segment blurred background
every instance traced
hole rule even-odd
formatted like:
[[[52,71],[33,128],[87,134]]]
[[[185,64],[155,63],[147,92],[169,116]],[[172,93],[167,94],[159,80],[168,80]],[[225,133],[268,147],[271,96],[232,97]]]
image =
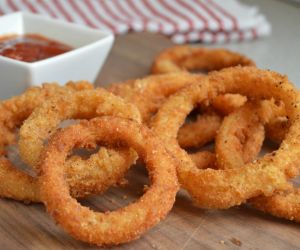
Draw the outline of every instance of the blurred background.
[[[253,59],[259,67],[272,69],[287,75],[295,83],[300,86],[299,56],[300,30],[300,5],[298,0],[215,0],[96,0],[0,0],[0,15],[19,11],[35,13],[99,29],[107,29],[120,36],[135,32],[144,32],[159,33],[169,37],[172,42],[177,44],[190,43],[198,45],[228,48],[242,53]]]

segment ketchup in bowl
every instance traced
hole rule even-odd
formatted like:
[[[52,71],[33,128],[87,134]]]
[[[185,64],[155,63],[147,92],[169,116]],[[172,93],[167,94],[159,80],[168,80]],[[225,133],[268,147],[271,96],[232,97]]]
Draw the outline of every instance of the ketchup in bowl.
[[[72,47],[54,40],[48,38],[38,34],[26,34],[24,35],[13,35],[0,37],[0,55],[13,59],[25,62],[34,62],[42,60],[56,56],[67,52],[73,49]]]

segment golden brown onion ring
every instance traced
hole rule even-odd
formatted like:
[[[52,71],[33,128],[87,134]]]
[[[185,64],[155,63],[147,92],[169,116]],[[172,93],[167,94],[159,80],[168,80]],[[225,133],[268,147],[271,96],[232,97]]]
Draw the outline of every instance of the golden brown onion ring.
[[[194,47],[183,45],[185,46],[176,46],[163,50],[155,59],[151,71],[154,74],[161,74],[179,72],[183,72],[199,70],[207,70],[205,71],[219,70],[223,68],[240,65],[245,66],[255,66],[255,63],[250,59],[243,55],[224,49],[215,49],[199,47]],[[199,139],[199,135],[206,134],[205,131],[209,131],[208,135],[214,135],[216,131],[212,132],[212,128],[203,123],[201,123],[202,119],[200,119],[197,124],[192,123],[184,125],[184,137],[180,136],[181,132],[180,130],[178,139],[181,147],[185,148],[194,147],[202,144],[202,141],[212,141],[214,137],[209,138],[205,136],[202,140],[201,135],[199,141],[190,139],[195,133],[197,138]],[[215,97],[211,104],[217,111],[224,115],[229,114],[237,108],[243,105],[246,101],[246,97],[236,94],[226,94]],[[181,138],[185,138],[183,142],[181,142]],[[197,125],[201,125],[198,130]],[[202,130],[205,126],[206,125],[206,129]],[[212,127],[216,129],[216,126]]]
[[[25,201],[31,201],[36,202],[40,200],[38,184],[35,178],[16,168],[8,158],[6,150],[6,147],[15,143],[16,139],[16,129],[21,126],[24,120],[31,114],[33,110],[47,99],[54,96],[58,96],[70,91],[79,91],[85,89],[93,89],[92,85],[84,81],[82,82],[71,82],[66,85],[66,87],[61,87],[56,84],[45,84],[41,87],[34,87],[30,88],[20,95],[11,98],[0,103],[0,154],[0,196],[2,197]]]
[[[56,130],[61,122],[68,119],[87,119],[104,115],[111,115],[131,119],[140,122],[140,113],[134,105],[127,103],[121,98],[114,95],[104,89],[98,89],[81,91],[67,94],[50,99],[37,108],[24,123],[20,130],[19,150],[23,160],[37,171],[38,169],[38,161],[45,142]],[[92,155],[87,161],[82,159],[81,157],[75,156],[67,161],[65,166],[65,170],[72,195],[78,197],[82,197],[92,193],[98,193],[102,192],[122,178],[124,174],[136,160],[136,153],[130,149],[122,149],[118,150],[108,149],[101,149],[96,155]]]
[[[161,75],[149,76],[144,78],[133,80],[129,80],[123,83],[116,83],[111,85],[108,90],[116,95],[120,96],[127,101],[136,105],[141,112],[142,118],[144,123],[148,123],[153,115],[154,115],[167,98],[182,88],[188,85],[197,83],[203,76],[194,74],[184,73],[173,73]]]
[[[175,94],[168,99],[160,109],[153,120],[152,127],[154,131],[161,139],[165,141],[169,151],[178,159],[179,163],[177,169],[179,181],[184,188],[188,190],[194,200],[199,206],[209,208],[228,208],[232,206],[240,204],[248,199],[262,194],[268,196],[272,194],[275,190],[285,189],[287,185],[287,178],[291,178],[297,175],[298,171],[297,165],[300,163],[300,111],[299,98],[293,86],[286,77],[271,71],[261,70],[254,67],[234,67],[211,73],[198,84],[188,86]],[[186,152],[179,147],[177,140],[177,132],[184,122],[186,117],[196,104],[212,99],[217,95],[226,93],[238,93],[246,96],[251,99],[273,98],[284,103],[287,115],[291,125],[285,139],[281,144],[275,155],[267,155],[261,159],[254,163],[249,163],[239,169],[221,170],[207,169],[203,170],[197,168]]]
[[[196,84],[204,77],[199,75],[186,73],[169,73],[171,74],[156,75],[134,80],[130,80],[124,83],[119,83],[111,85],[108,90],[117,95],[122,97],[127,101],[136,105],[140,111],[144,122],[149,123],[152,117],[166,100],[171,95],[190,84]],[[192,122],[184,125],[181,132],[180,130],[178,138],[180,145],[185,148],[188,148],[200,146],[213,140],[221,120],[221,116],[216,114],[212,115],[204,115],[204,117],[200,116],[195,123]],[[243,105],[245,101],[245,96],[240,98],[236,95],[224,95],[227,97],[215,97],[221,99],[216,102],[216,106],[220,108],[221,112],[225,110],[232,110]],[[208,120],[214,124],[210,127],[207,123]],[[225,101],[221,106],[220,100]],[[193,137],[194,133],[196,136],[196,141]],[[204,130],[208,133],[203,133]]]
[[[250,59],[238,53],[223,49],[215,49],[200,47],[194,47],[183,45],[185,46],[175,46],[164,50],[156,57],[152,66],[151,72],[154,74],[162,74],[166,73],[188,71],[203,70],[210,71],[214,70],[218,70],[229,67],[241,65],[242,66],[255,66],[255,63]]]
[[[263,128],[265,122],[267,122],[266,117],[274,118],[271,116],[282,115],[271,102],[265,103],[260,102],[255,104],[251,103],[247,104],[225,117],[216,138],[216,149],[218,167],[224,169],[237,168],[242,166],[246,163],[253,160],[258,155],[259,151],[253,151],[252,158],[245,159],[243,156],[243,139],[239,136],[241,132],[247,134],[245,139],[247,144],[252,141],[252,146],[261,146],[264,137]],[[275,192],[272,196],[261,196],[250,199],[251,205],[259,210],[269,213],[275,216],[297,221],[300,222],[300,193],[299,189],[288,188],[287,190]],[[257,139],[260,141],[257,143]]]
[[[270,197],[261,196],[250,199],[250,202],[253,207],[264,212],[271,214],[274,216],[298,222],[300,222],[300,189],[295,187],[284,191],[278,191]]]
[[[102,117],[71,126],[56,133],[52,138],[42,154],[40,167],[41,171],[40,179],[42,195],[47,210],[58,223],[75,238],[90,243],[98,245],[114,245],[131,241],[138,238],[148,229],[156,224],[166,216],[174,204],[176,194],[179,188],[176,175],[175,162],[167,152],[163,144],[151,132],[148,128],[133,121],[112,117]],[[70,196],[64,173],[64,168],[61,168],[71,150],[78,144],[83,146],[101,142],[111,146],[122,144],[135,149],[145,162],[151,182],[150,186],[140,199],[133,203],[125,207],[115,211],[102,213],[93,211],[86,207],[81,206],[77,201]]]

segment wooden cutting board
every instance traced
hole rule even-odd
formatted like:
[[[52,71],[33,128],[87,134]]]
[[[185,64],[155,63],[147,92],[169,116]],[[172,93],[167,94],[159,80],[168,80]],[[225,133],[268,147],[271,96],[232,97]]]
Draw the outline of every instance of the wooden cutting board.
[[[193,206],[189,197],[184,191],[180,191],[173,209],[166,219],[143,235],[140,239],[128,244],[113,248],[114,249],[273,249],[300,249],[300,229],[298,224],[267,215],[244,206],[229,209],[224,211],[210,210],[203,210]],[[97,247],[87,245],[75,240],[69,236],[50,218],[41,204],[26,205],[10,200],[0,199],[0,249],[96,249]],[[149,69],[154,56],[162,49],[171,45],[170,41],[162,36],[149,34],[131,34],[117,38],[111,53],[97,81],[98,86],[105,84],[143,76],[149,73]],[[105,211],[119,208],[138,198],[143,193],[143,187],[147,182],[147,173],[142,167],[133,167],[128,174],[129,184],[126,188],[110,188],[104,195],[90,198],[82,203],[96,210]]]

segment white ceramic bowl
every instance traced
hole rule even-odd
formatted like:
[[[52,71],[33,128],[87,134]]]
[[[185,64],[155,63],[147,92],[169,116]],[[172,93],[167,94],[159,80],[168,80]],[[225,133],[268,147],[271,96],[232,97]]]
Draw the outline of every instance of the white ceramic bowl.
[[[92,29],[82,26],[51,19],[38,15],[23,13],[18,12],[0,17],[0,36],[6,34],[16,34],[37,33],[66,44],[72,46],[74,50],[51,58],[31,63],[19,61],[2,56],[0,56],[0,100],[11,96],[19,94],[25,89],[30,86],[36,86],[40,85],[44,82],[56,82],[63,84],[70,80],[86,80],[94,82],[110,50],[114,40],[114,36],[111,32],[107,31]]]

